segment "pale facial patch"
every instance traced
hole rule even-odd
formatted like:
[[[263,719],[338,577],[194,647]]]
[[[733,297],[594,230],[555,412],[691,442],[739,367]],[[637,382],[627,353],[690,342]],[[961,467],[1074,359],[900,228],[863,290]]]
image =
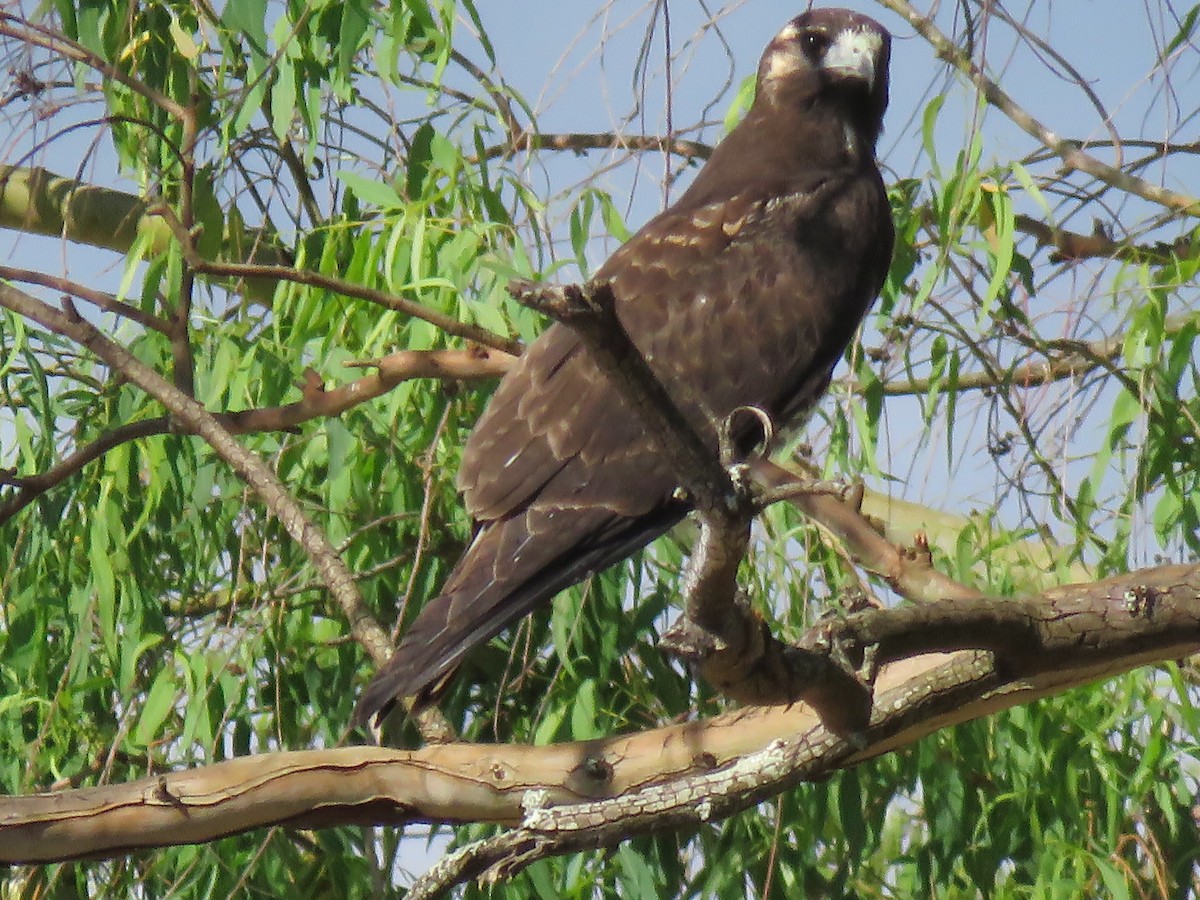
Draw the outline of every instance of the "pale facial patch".
[[[789,41],[793,40],[799,36],[801,31],[794,23],[790,22],[777,34],[775,41]]]
[[[863,79],[869,87],[873,87],[875,72],[875,62],[882,49],[882,37],[876,32],[870,29],[861,28],[839,32],[822,60],[822,68],[828,71],[835,71]]]
[[[803,68],[807,68],[809,64],[800,51],[789,41],[781,43],[773,53],[768,57],[766,69],[763,73],[763,79],[770,80],[786,77]]]

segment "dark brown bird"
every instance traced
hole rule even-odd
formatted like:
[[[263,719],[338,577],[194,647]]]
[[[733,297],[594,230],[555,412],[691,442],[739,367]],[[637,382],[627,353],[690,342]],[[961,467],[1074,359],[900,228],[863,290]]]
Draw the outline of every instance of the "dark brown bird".
[[[716,450],[717,426],[741,405],[761,408],[783,427],[800,423],[828,385],[832,371],[885,280],[895,233],[874,152],[888,98],[889,35],[876,21],[845,10],[824,9],[796,17],[770,42],[759,64],[756,97],[744,120],[722,141],[687,191],[614,253],[594,277],[610,280],[622,325],[680,406]],[[439,596],[426,604],[391,658],[366,689],[355,712],[358,722],[386,711],[397,697],[411,696],[426,704],[468,652],[568,586],[626,557],[672,527],[689,509],[675,494],[677,478],[652,439],[567,328],[554,324],[538,339],[500,384],[466,445],[457,483],[478,528]]]

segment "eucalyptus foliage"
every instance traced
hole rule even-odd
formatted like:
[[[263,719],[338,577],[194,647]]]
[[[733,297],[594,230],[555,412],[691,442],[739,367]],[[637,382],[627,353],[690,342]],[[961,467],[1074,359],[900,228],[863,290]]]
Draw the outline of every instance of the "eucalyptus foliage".
[[[992,141],[1007,119],[955,80],[930,98],[894,97],[888,128],[911,138],[913,170],[889,174],[900,244],[884,294],[798,451],[826,472],[929,507],[911,523],[929,532],[941,570],[999,596],[1200,553],[1200,396],[1197,219],[1072,171],[1033,139]],[[537,139],[514,151],[517,135],[539,129],[534,107],[498,74],[511,64],[488,39],[495,16],[537,17],[515,5],[433,0],[190,3],[56,0],[20,12],[83,50],[0,37],[14,88],[5,90],[3,164],[44,167],[167,206],[211,259],[255,261],[265,248],[298,266],[401,296],[508,338],[531,339],[543,325],[504,292],[512,275],[575,279],[640,222],[593,172],[604,161],[627,173],[652,155],[574,156]],[[303,552],[202,439],[173,431],[120,442],[0,520],[0,791],[15,793],[116,782],[241,755],[343,743],[355,696],[373,668]],[[1196,696],[1189,664],[1130,675],[951,730],[698,832],[634,839],[616,851],[549,859],[494,889],[465,888],[465,896],[565,897],[834,896],[1182,896],[1197,870]],[[137,234],[116,254],[99,238],[19,237],[9,264],[104,285],[141,314],[169,319],[188,303],[187,355],[154,328],[77,303],[83,315],[177,384],[189,366],[195,395],[212,411],[250,410],[296,402],[307,369],[332,386],[362,374],[344,363],[465,344],[429,323],[318,287],[193,277],[177,242]],[[381,623],[406,622],[437,589],[470,532],[452,483],[462,444],[492,385],[411,380],[338,416],[238,438],[268,462],[338,548]],[[595,737],[722,709],[723,702],[662,657],[653,640],[670,619],[687,529],[581,586],[471,658],[444,708],[466,739],[545,742]],[[11,895],[358,897],[403,890],[426,834],[344,828],[312,833],[274,829],[115,860],[12,870],[3,875]],[[9,312],[0,312],[0,504],[12,502],[23,483],[111,432],[164,415],[157,403],[73,343]],[[743,578],[755,601],[794,636],[848,589],[887,590],[850,564],[838,546],[789,507],[766,513]],[[1167,128],[1128,135],[1126,170],[1151,180],[1172,180],[1175,131],[1196,117],[1195,9],[1162,29],[1160,55],[1143,68],[1180,84],[1156,97]],[[1038,227],[1107,240],[1100,256],[1068,258]],[[195,110],[195,148],[185,127],[160,98]],[[716,113],[745,108],[745,88],[716,97]],[[993,29],[1028,50],[1025,32],[1000,17]],[[473,825],[438,833],[456,843],[491,832]],[[1068,375],[1046,380],[1037,368],[1074,362]],[[956,35],[969,52],[979,23],[969,20]],[[1011,560],[1036,555],[1037,580]],[[934,52],[914,40],[904,63]],[[635,78],[663,62],[641,57]],[[557,53],[531,39],[526,53]]]

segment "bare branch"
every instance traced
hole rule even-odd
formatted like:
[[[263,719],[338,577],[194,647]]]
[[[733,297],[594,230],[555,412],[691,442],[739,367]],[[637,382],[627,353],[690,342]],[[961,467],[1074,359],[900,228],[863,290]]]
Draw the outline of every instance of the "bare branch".
[[[1082,149],[1079,143],[1061,137],[1031,115],[1003,91],[998,84],[987,77],[966,52],[961,50],[939,30],[932,20],[922,15],[906,0],[879,0],[881,5],[903,17],[934,49],[937,56],[952,65],[972,82],[992,105],[1000,110],[1019,127],[1058,155],[1068,167],[1084,172],[1112,186],[1187,215],[1200,215],[1200,200],[1162,187],[1103,163]]]
[[[951,598],[967,601],[986,599],[987,595],[937,572],[933,567],[928,543],[920,532],[913,548],[899,548],[882,536],[861,512],[862,490],[861,486],[841,498],[824,492],[802,493],[791,498],[790,502],[836,536],[845,546],[854,560],[882,577],[902,596],[916,600]],[[792,484],[806,477],[769,460],[762,459],[749,462],[751,476],[757,485],[770,489]]]
[[[1200,565],[1159,567],[1088,584],[1061,587],[1021,601],[948,602],[855,614],[838,623],[819,625],[817,638],[876,644],[882,664],[877,680],[865,746],[859,748],[827,731],[814,708],[804,703],[741,708],[719,716],[620,737],[548,746],[448,744],[407,751],[357,747],[259,755],[118,785],[9,798],[0,821],[0,862],[11,863],[120,855],[139,848],[199,842],[272,824],[324,828],[340,824],[485,821],[520,826],[515,836],[470,849],[417,884],[415,896],[427,896],[490,868],[507,877],[533,859],[588,847],[611,846],[636,834],[717,820],[808,780],[819,779],[917,740],[930,732],[1141,666],[1177,658],[1200,649]]]
[[[504,337],[480,326],[464,322],[449,315],[387,292],[317,272],[288,266],[208,261],[198,257],[194,251],[185,251],[197,273],[237,279],[272,279],[322,288],[341,295],[369,301],[387,309],[429,322],[445,332],[512,355],[519,355],[524,348],[519,340]]]
[[[118,82],[133,91],[178,120],[188,120],[191,111],[172,99],[120,69],[105,62],[101,57],[57,31],[31,22],[8,13],[0,12],[0,36],[11,37],[22,43],[43,48],[68,60],[86,65],[100,74],[107,80]]]
[[[219,414],[215,416],[234,434],[287,430],[314,418],[334,417],[358,405],[385,394],[404,381],[420,378],[471,381],[499,377],[511,368],[516,358],[497,349],[473,348],[463,350],[399,351],[376,360],[358,361],[348,364],[357,367],[376,366],[378,372],[328,390],[312,369],[305,370],[301,400],[287,405]]]
[[[523,131],[511,142],[489,146],[482,154],[485,159],[508,156],[518,152],[534,152],[544,150],[580,153],[596,150],[623,150],[633,152],[652,152],[669,153],[688,161],[695,160],[705,160],[712,154],[712,145],[697,141],[653,135],[632,135],[615,132],[586,133],[582,132],[552,133]]]
[[[1005,367],[997,365],[992,369],[960,373],[953,383],[944,380],[945,388],[957,391],[1037,386],[1071,378],[1076,378],[1101,368],[1110,368],[1120,358],[1126,336],[1118,335],[1113,337],[1095,341],[1056,339],[1047,342],[1035,337],[1026,342],[1047,354],[1047,359]],[[882,390],[885,395],[926,394],[934,383],[928,378],[883,381]],[[1173,335],[1189,325],[1194,317],[1188,312],[1166,318],[1163,323],[1163,335]],[[861,391],[860,386],[846,381],[846,390]]]
[[[153,314],[148,313],[117,299],[114,295],[87,287],[69,279],[50,275],[37,271],[0,265],[0,279],[4,279],[43,286],[80,298],[94,305],[105,312],[110,312],[136,322],[146,328],[164,334],[168,333],[170,326],[166,320]]]
[[[379,372],[329,390],[312,369],[305,370],[301,401],[276,407],[265,407],[233,412],[211,412],[212,417],[233,435],[290,430],[315,418],[335,417],[354,407],[386,393],[405,381],[417,378],[435,378],[464,381],[481,380],[502,376],[511,367],[516,358],[497,350],[473,348],[464,350],[399,351],[377,360],[347,363],[354,366],[376,366]],[[118,426],[93,442],[77,450],[61,462],[41,473],[21,477],[0,471],[0,486],[11,485],[19,488],[17,493],[0,504],[0,523],[6,521],[41,495],[114,448],[129,441],[169,433],[170,426],[168,418],[161,417]]]

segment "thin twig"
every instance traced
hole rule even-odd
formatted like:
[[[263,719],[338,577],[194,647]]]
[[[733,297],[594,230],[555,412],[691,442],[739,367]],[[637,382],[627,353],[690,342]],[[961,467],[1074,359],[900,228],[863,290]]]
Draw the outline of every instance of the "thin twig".
[[[119,68],[104,61],[101,57],[56,31],[10,14],[0,12],[0,35],[12,37],[24,44],[41,47],[72,61],[84,64],[103,75],[106,80],[118,82],[143,97],[178,121],[186,118],[188,111],[182,105]]]
[[[982,71],[969,56],[941,32],[931,19],[921,14],[906,0],[877,0],[881,5],[901,16],[933,47],[937,56],[953,66],[970,80],[991,104],[1003,113],[1020,128],[1058,155],[1068,167],[1084,172],[1118,189],[1188,215],[1200,215],[1200,200],[1154,184],[1104,163],[1082,149],[1079,143],[1061,137],[1027,112]]]
[[[841,497],[822,492],[796,494],[789,501],[842,542],[855,562],[882,577],[900,595],[910,599],[927,601],[946,598],[956,598],[964,602],[987,598],[982,592],[942,574],[933,568],[930,547],[918,537],[917,546],[910,548],[897,547],[881,535],[859,509],[862,495],[861,486]],[[758,459],[749,462],[750,475],[756,485],[766,491],[805,480],[806,473],[793,471],[769,460]]]
[[[208,261],[193,255],[189,261],[198,273],[212,276],[239,279],[267,278],[322,288],[341,295],[371,302],[383,307],[430,323],[449,334],[514,355],[520,355],[524,345],[518,340],[504,337],[481,326],[463,322],[454,317],[390,293],[317,272],[288,266]]]
[[[0,265],[0,278],[30,284],[35,284],[77,297],[106,312],[110,312],[136,322],[146,328],[165,334],[169,334],[170,324],[164,319],[119,300],[114,295],[87,287],[69,279],[22,268]]]
[[[36,474],[27,476],[18,476],[5,472],[0,472],[0,486],[8,485],[19,488],[16,493],[0,503],[0,525],[7,521],[43,494],[79,471],[86,465],[118,446],[131,441],[138,440],[151,436],[169,433],[171,424],[166,416],[121,425],[107,432],[96,440],[83,446],[52,467]]]

